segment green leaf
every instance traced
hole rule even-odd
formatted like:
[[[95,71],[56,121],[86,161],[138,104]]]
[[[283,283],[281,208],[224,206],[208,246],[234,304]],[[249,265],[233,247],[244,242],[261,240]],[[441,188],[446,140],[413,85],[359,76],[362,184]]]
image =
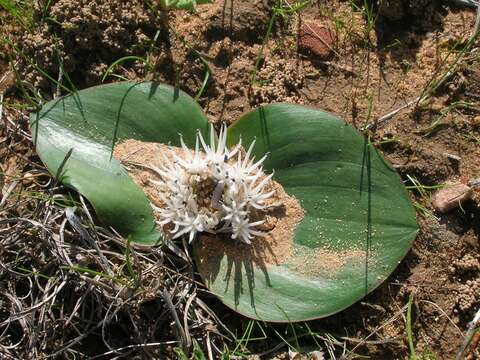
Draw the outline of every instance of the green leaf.
[[[188,10],[192,11],[195,9],[196,5],[207,4],[213,3],[212,2],[212,0],[160,0],[160,3],[162,7],[167,9]]]
[[[203,352],[201,347],[198,342],[194,339],[193,342],[193,358],[196,360],[208,360]]]
[[[137,243],[152,245],[160,241],[160,233],[156,230],[152,211],[148,200],[143,192],[133,181],[118,161],[111,157],[113,144],[124,139],[135,139],[143,141],[168,143],[179,145],[179,132],[188,146],[194,144],[197,129],[201,129],[206,137],[208,132],[208,122],[200,107],[186,94],[169,86],[150,83],[121,82],[90,88],[47,103],[39,112],[31,115],[32,131],[38,154],[51,173],[56,175],[66,185],[75,189],[89,200],[101,221]]]
[[[229,143],[233,146],[241,137],[245,148],[256,138],[255,154],[257,159],[269,152],[265,167],[268,172],[275,171],[274,179],[282,184],[288,194],[293,195],[299,200],[306,213],[294,236],[294,254],[300,254],[295,266],[291,261],[281,265],[264,265],[256,260],[241,260],[221,254],[213,254],[203,261],[197,260],[199,271],[210,290],[228,306],[249,317],[274,322],[300,321],[328,316],[351,305],[373,290],[389,276],[408,251],[418,230],[413,208],[399,176],[369,142],[352,127],[328,113],[296,105],[277,104],[262,107],[247,114],[229,128]],[[322,248],[338,254],[339,265],[323,271],[309,271],[309,264],[317,259],[313,255]],[[352,258],[347,256],[350,250],[362,255]]]

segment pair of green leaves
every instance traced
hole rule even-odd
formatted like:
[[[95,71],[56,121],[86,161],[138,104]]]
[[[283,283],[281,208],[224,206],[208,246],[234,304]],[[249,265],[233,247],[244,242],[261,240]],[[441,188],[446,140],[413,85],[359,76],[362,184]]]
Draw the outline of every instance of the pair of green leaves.
[[[305,211],[305,217],[296,229],[293,241],[294,260],[281,265],[262,264],[255,260],[238,259],[223,253],[211,254],[207,262],[198,265],[198,269],[207,286],[228,306],[247,316],[268,321],[299,321],[327,316],[348,307],[374,289],[388,277],[408,251],[417,231],[415,214],[405,189],[398,175],[367,139],[337,117],[319,110],[292,104],[273,104],[258,108],[244,115],[228,128],[228,141],[234,145],[241,137],[245,147],[257,138],[254,154],[258,158],[269,152],[265,165],[266,172],[275,171],[275,180],[281,183],[286,191],[298,199]],[[196,102],[180,90],[153,83],[122,82],[90,88],[50,102],[31,117],[33,135],[38,154],[53,174],[59,174],[61,181],[84,195],[92,204],[100,221],[140,244],[153,245],[162,242],[148,200],[118,161],[111,157],[113,144],[124,139],[179,145],[179,132],[188,146],[193,146],[197,129],[208,137],[209,125],[208,120]]]

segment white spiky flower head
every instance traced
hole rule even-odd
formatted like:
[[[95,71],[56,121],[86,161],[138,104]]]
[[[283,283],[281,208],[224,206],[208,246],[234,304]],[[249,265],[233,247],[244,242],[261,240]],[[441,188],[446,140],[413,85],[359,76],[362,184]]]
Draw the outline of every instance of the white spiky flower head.
[[[247,152],[243,154],[241,148],[241,141],[230,150],[227,146],[227,128],[223,124],[216,142],[213,126],[211,124],[209,145],[198,130],[194,151],[189,150],[180,134],[180,139],[183,155],[175,154],[171,160],[165,157],[161,168],[153,168],[161,180],[150,181],[156,186],[164,206],[160,207],[152,206],[159,219],[157,223],[174,239],[186,235],[191,243],[199,232],[215,233],[220,232],[229,232],[232,238],[249,244],[253,237],[266,235],[256,228],[265,221],[251,218],[255,210],[262,210],[268,207],[266,201],[274,195],[275,190],[267,191],[273,174],[266,176],[263,172],[262,165],[267,155],[256,161],[251,156],[255,141],[250,144]]]

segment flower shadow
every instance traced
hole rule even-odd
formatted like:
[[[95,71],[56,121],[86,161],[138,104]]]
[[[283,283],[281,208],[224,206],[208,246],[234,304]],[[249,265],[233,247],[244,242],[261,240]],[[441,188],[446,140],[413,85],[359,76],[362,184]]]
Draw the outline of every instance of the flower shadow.
[[[269,264],[275,263],[276,255],[271,245],[263,239],[259,237],[252,239],[252,244],[248,245],[231,239],[229,234],[219,235],[207,235],[200,236],[194,250],[198,270],[207,286],[222,297],[222,293],[227,298],[233,298],[233,305],[235,310],[243,305],[255,309],[255,287],[258,282],[264,282],[268,288],[272,286],[268,270]]]

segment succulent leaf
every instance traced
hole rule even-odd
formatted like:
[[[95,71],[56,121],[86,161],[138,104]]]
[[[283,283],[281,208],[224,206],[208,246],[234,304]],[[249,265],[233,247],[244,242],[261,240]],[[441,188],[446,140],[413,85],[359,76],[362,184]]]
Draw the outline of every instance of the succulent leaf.
[[[276,104],[261,107],[246,114],[229,128],[228,140],[230,147],[241,138],[246,146],[256,141],[251,153],[259,158],[268,152],[268,156],[263,165],[268,173],[275,170],[275,180],[282,184],[286,192],[298,198],[305,210],[305,218],[295,231],[294,245],[311,253],[325,249],[341,258],[352,249],[358,249],[363,254],[359,261],[352,261],[347,258],[338,260],[344,265],[322,274],[307,272],[307,260],[300,264],[300,271],[294,270],[287,265],[269,265],[267,269],[253,260],[241,261],[225,254],[218,254],[209,258],[199,271],[209,288],[228,306],[249,317],[278,322],[299,321],[327,316],[346,308],[373,290],[388,277],[408,251],[417,231],[415,214],[407,193],[397,173],[368,141],[352,127],[330,114],[303,106],[284,104]],[[237,265],[235,271],[231,271],[232,263]],[[209,269],[215,269],[214,275]]]
[[[201,129],[205,137],[209,132],[208,122],[200,107],[186,94],[169,86],[150,83],[122,82],[89,88],[65,97],[50,101],[37,113],[31,114],[32,133],[37,152],[52,174],[56,174],[69,151],[73,149],[71,156],[65,162],[59,179],[66,185],[74,188],[88,199],[94,207],[99,218],[106,226],[112,226],[123,235],[130,238],[135,242],[150,245],[158,243],[160,239],[160,233],[156,230],[152,210],[144,193],[131,179],[125,169],[111,156],[113,144],[124,139],[133,138],[144,141],[156,141],[180,146],[178,133],[181,133],[187,146],[194,146],[197,129]]]

